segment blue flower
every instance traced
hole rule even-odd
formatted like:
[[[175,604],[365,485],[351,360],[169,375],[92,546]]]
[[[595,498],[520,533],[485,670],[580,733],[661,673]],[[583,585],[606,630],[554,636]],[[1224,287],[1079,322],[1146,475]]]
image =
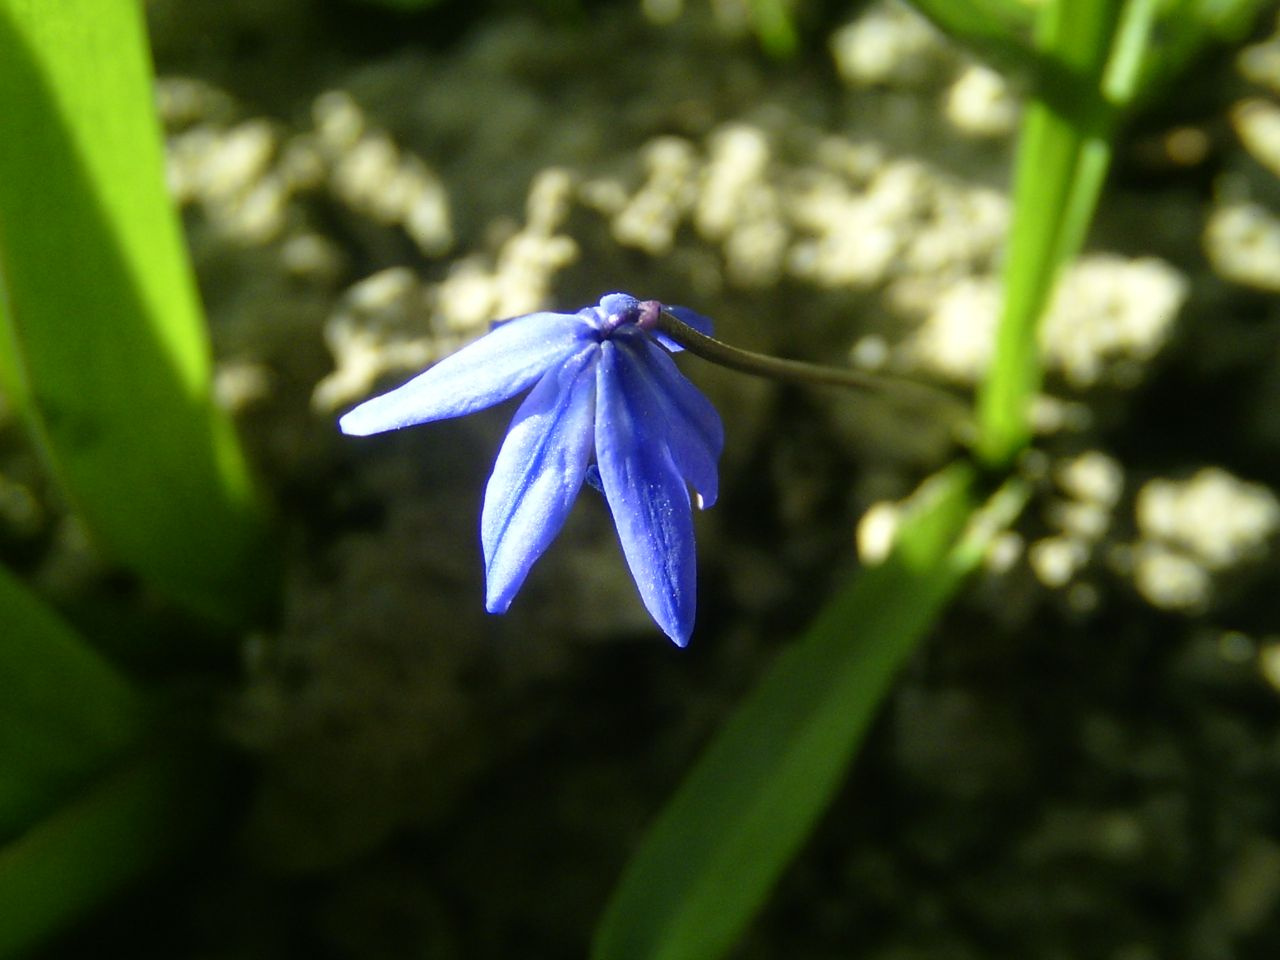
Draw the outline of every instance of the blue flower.
[[[723,426],[713,406],[678,370],[670,355],[681,348],[653,328],[663,310],[703,333],[710,333],[710,321],[691,311],[614,292],[575,314],[540,312],[512,319],[398,388],[359,405],[339,420],[344,434],[362,436],[473,413],[534,387],[515,414],[487,485],[481,519],[481,537],[486,573],[486,607],[490,613],[505,613],[533,565],[561,529],[589,470],[608,501],[625,557],[646,608],[664,632],[679,646],[687,645],[695,615],[696,563],[689,486],[694,487],[699,508],[712,506],[718,493],[717,462],[723,446]]]

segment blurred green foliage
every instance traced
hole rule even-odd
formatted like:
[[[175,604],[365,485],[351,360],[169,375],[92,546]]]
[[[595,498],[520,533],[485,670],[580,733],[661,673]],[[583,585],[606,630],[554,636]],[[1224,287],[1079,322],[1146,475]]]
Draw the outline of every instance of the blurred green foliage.
[[[1033,66],[1034,60],[1029,42],[1034,21],[1034,9],[1020,0],[917,0],[915,6],[944,32],[968,46],[975,54],[1006,70],[1025,72]]]
[[[204,321],[178,220],[165,190],[161,134],[155,110],[141,6],[132,0],[0,0],[0,115],[6,148],[0,151],[0,388],[25,425],[51,474],[105,561],[134,571],[156,598],[205,622],[236,628],[261,617],[273,603],[277,581],[267,528],[229,417],[214,403],[212,365]],[[0,570],[0,677],[0,956],[10,956],[58,930],[142,872],[181,852],[207,821],[208,776],[219,761],[184,737],[175,747],[150,718],[146,698],[18,580]]]
[[[0,566],[0,612],[6,629],[0,644],[0,676],[5,677],[5,695],[0,698],[0,844],[16,835],[139,741],[144,729],[143,702],[133,687],[61,619]]]
[[[828,604],[804,637],[784,651],[758,688],[738,707],[664,811],[629,865],[597,933],[592,956],[598,960],[716,957],[726,954],[764,900],[782,866],[793,858],[835,793],[895,675],[965,579],[983,558],[989,538],[1015,518],[1027,491],[1017,481],[999,493],[979,522],[973,522],[978,503],[975,471],[963,464],[954,464],[924,484],[905,509],[891,555],[859,573]]]

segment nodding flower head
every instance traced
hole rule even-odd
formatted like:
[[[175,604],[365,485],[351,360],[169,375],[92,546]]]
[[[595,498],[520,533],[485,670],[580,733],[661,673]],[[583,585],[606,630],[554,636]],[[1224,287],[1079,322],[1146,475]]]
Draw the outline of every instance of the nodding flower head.
[[[580,313],[592,312],[598,320],[600,332],[604,338],[611,336],[615,330],[629,325],[650,333],[654,331],[660,315],[665,308],[663,304],[656,300],[640,301],[626,294],[611,294],[603,297],[597,306],[583,309]],[[704,318],[699,318],[708,328],[710,323]],[[674,308],[687,314],[692,313],[682,308]]]
[[[561,529],[589,470],[598,480],[611,510],[624,554],[644,604],[662,630],[679,646],[687,645],[695,615],[696,565],[689,487],[694,488],[698,507],[711,507],[718,494],[717,464],[723,445],[723,426],[713,406],[679,371],[670,356],[682,348],[654,328],[664,310],[700,332],[710,335],[711,321],[689,310],[614,292],[574,314],[539,312],[511,319],[398,388],[359,405],[339,420],[343,433],[362,436],[477,412],[532,388],[515,414],[487,485],[481,519],[481,538],[486,570],[486,608],[493,613],[505,613],[532,567]]]

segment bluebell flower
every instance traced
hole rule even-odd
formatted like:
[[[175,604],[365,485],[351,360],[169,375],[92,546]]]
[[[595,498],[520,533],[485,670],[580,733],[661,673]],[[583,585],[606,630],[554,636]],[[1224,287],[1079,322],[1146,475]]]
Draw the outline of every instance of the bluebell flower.
[[[681,348],[654,328],[662,310],[708,335],[711,321],[691,311],[614,292],[574,314],[538,312],[510,320],[398,388],[359,405],[339,420],[344,434],[362,436],[472,413],[532,389],[517,411],[500,450],[485,493],[481,524],[488,612],[505,613],[535,563],[560,531],[585,479],[601,488],[611,511],[624,554],[644,604],[662,630],[679,646],[687,645],[695,616],[696,570],[690,487],[700,508],[712,506],[718,493],[717,463],[723,446],[723,425],[713,406],[678,370],[670,355]]]

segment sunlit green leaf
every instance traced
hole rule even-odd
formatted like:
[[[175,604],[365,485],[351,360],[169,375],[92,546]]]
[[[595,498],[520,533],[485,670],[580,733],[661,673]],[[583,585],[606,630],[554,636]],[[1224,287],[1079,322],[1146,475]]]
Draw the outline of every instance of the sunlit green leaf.
[[[1030,408],[1042,378],[1037,331],[1061,267],[1080,250],[1109,166],[1115,129],[1134,99],[1158,0],[1075,0],[1046,5],[1036,41],[1041,61],[1034,98],[1027,104],[1016,160],[1013,222],[1005,261],[1003,306],[993,363],[980,391],[978,453],[992,466],[1005,467],[1024,449],[1031,436]]]
[[[207,615],[228,620],[247,616],[272,590],[253,493],[231,424],[212,401],[211,366],[203,320],[177,219],[164,190],[160,130],[155,116],[141,5],[134,0],[0,0],[0,111],[5,136],[0,154],[0,385],[30,428],[69,500],[104,551],[136,571],[162,592]]]

